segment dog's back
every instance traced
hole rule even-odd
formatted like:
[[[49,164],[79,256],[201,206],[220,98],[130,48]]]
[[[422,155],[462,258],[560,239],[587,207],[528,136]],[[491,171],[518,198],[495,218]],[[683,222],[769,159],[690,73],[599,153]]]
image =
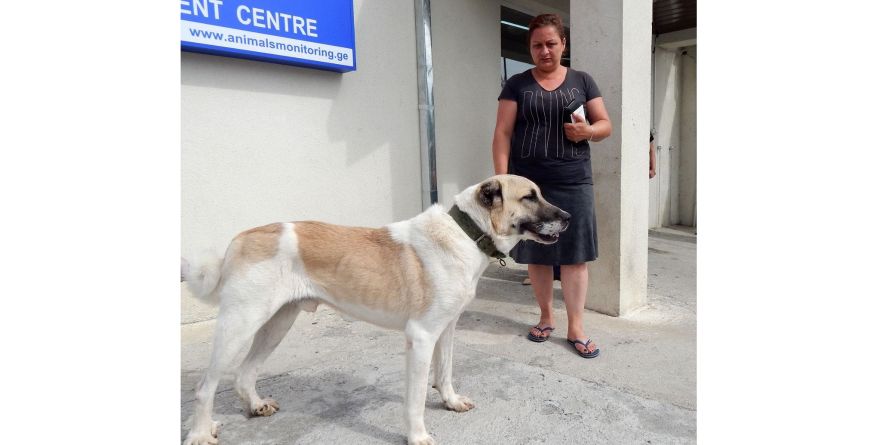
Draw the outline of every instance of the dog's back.
[[[231,240],[223,260],[206,260],[196,269],[187,274],[187,280],[194,294],[210,302],[250,299],[270,299],[276,305],[303,300],[319,300],[354,316],[383,326],[402,329],[407,319],[421,315],[430,305],[429,282],[421,260],[413,247],[394,238],[389,227],[376,228],[350,227],[312,221],[274,223],[244,231]]]

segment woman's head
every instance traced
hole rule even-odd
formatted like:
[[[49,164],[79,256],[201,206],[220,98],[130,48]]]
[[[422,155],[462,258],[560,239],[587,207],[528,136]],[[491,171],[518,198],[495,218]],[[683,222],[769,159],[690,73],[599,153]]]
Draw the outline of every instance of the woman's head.
[[[529,25],[529,32],[528,36],[530,53],[534,64],[539,68],[543,70],[550,70],[559,67],[562,55],[565,50],[566,37],[565,33],[565,29],[559,16],[552,14],[543,14],[533,18]]]

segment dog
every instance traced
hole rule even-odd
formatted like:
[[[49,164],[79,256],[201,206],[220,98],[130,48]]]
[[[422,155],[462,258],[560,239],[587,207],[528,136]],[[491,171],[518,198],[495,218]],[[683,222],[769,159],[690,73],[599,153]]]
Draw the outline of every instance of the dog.
[[[231,242],[224,256],[192,269],[183,258],[181,275],[197,296],[220,304],[210,363],[197,388],[194,421],[183,445],[218,444],[217,423],[211,420],[214,397],[221,374],[234,364],[235,357],[251,343],[251,347],[237,372],[235,388],[251,416],[270,416],[280,408],[276,401],[259,396],[255,387],[258,369],[287,333],[300,311],[314,312],[320,302],[358,319],[405,332],[407,361],[405,410],[409,445],[427,445],[436,443],[425,428],[423,415],[431,366],[434,370],[434,384],[447,408],[462,413],[476,406],[469,398],[456,393],[452,384],[452,353],[454,332],[457,320],[473,297],[480,277],[492,257],[501,257],[523,239],[551,245],[568,226],[570,214],[544,200],[537,185],[525,178],[512,175],[498,175],[469,187],[454,197],[455,204],[448,212],[436,203],[416,217],[379,228],[347,227],[312,221],[269,224],[239,233]]]

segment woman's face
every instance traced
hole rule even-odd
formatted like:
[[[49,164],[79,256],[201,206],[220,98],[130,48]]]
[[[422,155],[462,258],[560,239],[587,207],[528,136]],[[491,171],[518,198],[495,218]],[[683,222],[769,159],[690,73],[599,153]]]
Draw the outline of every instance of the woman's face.
[[[559,67],[561,58],[565,48],[565,39],[561,39],[554,26],[543,26],[533,30],[530,39],[530,51],[533,62],[536,66],[544,71],[549,71]]]

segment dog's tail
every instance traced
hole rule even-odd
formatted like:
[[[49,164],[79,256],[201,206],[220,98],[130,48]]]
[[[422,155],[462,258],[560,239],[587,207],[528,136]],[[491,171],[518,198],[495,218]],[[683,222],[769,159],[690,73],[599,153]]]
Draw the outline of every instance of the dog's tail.
[[[182,256],[181,263],[181,281],[186,282],[190,290],[194,296],[208,303],[217,304],[219,299],[216,290],[220,281],[223,258],[211,253],[206,253],[195,263],[191,263]]]

